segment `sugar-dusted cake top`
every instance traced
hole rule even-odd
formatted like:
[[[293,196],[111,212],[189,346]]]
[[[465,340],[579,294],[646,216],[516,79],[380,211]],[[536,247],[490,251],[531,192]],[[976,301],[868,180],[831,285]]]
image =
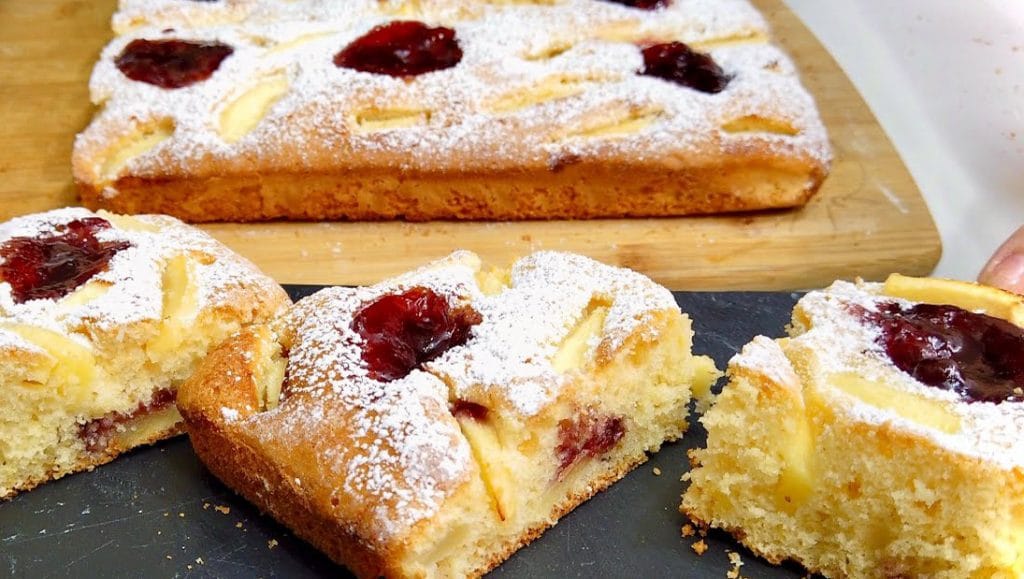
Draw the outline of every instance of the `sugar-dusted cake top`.
[[[623,160],[660,167],[667,154],[685,156],[695,164],[736,151],[758,150],[767,155],[781,153],[825,165],[829,157],[827,138],[813,101],[800,84],[791,61],[770,43],[763,18],[744,0],[676,0],[657,10],[644,10],[599,0],[569,0],[547,3],[435,2],[348,2],[336,5],[317,2],[182,2],[126,0],[113,20],[118,35],[104,51],[90,81],[92,100],[103,109],[76,143],[76,178],[105,184],[126,173],[140,176],[229,174],[260,170],[314,170],[335,167],[391,167],[427,171],[557,167],[583,159]],[[354,42],[395,20],[420,22],[430,30],[448,29],[460,55],[455,63],[410,77],[366,72],[338,55]],[[692,65],[698,74],[720,76],[713,93],[686,85],[645,58],[645,46],[682,42],[710,60]],[[147,63],[167,67],[167,61],[204,73],[174,79],[172,89],[140,79]],[[674,49],[660,53],[661,64],[700,60],[696,55]]]
[[[20,343],[21,339],[1,326],[25,325],[51,330],[83,342],[100,334],[120,335],[139,322],[159,322],[166,316],[168,302],[185,295],[191,313],[230,305],[241,288],[267,288],[267,294],[282,291],[252,265],[204,233],[170,217],[150,215],[128,217],[101,212],[96,213],[80,208],[67,208],[15,218],[0,225],[0,342]]]
[[[563,365],[559,354],[568,339],[599,308],[602,314],[590,337],[574,348],[573,360],[590,360],[617,353],[634,339],[655,339],[654,316],[679,312],[671,293],[641,275],[566,253],[540,252],[518,260],[509,271],[485,270],[476,254],[460,251],[417,270],[370,287],[325,289],[296,303],[274,326],[288,362],[280,405],[245,419],[244,427],[265,444],[289,448],[313,448],[318,469],[339,473],[345,495],[376,507],[359,517],[375,533],[391,537],[436,512],[442,502],[475,472],[475,461],[452,413],[459,401],[472,401],[514,420],[525,420],[545,408],[586,366]],[[408,364],[402,367],[394,358],[373,350],[381,336]],[[379,320],[373,311],[382,306],[394,310]]]
[[[871,423],[888,422],[933,439],[950,449],[1010,468],[1024,468],[1024,363],[1024,329],[1009,320],[1020,298],[995,289],[966,283],[893,276],[887,284],[837,282],[825,290],[812,292],[803,297],[795,308],[791,341],[782,347],[787,353],[812,362],[802,370],[815,384],[827,384],[846,410]],[[735,358],[734,363],[759,371],[774,371],[779,362],[762,348],[751,348]]]

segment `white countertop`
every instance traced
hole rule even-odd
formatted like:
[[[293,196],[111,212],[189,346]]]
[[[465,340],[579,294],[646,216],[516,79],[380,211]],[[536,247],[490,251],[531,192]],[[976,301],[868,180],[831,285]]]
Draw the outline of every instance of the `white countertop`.
[[[1024,2],[1017,0],[856,0],[845,2],[824,0],[785,0],[822,41],[856,85],[897,148],[926,199],[943,240],[943,256],[934,274],[945,277],[973,279],[990,255],[1007,236],[1024,223]]]

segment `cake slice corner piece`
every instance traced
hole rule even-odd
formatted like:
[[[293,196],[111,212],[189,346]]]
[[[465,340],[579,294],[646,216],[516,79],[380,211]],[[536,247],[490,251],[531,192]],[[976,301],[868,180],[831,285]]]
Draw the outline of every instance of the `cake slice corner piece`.
[[[707,447],[697,451],[680,510],[699,524],[727,530],[746,546],[775,564],[789,558],[829,577],[916,576],[949,577],[1017,577],[1024,569],[1024,449],[1019,442],[1024,406],[1019,380],[1024,374],[1012,370],[1024,357],[1024,332],[1014,322],[1022,297],[975,284],[893,275],[885,284],[838,282],[826,290],[809,293],[795,306],[791,337],[774,340],[758,336],[730,361],[727,385],[701,420],[709,432]],[[949,381],[935,380],[927,368],[947,367]]]

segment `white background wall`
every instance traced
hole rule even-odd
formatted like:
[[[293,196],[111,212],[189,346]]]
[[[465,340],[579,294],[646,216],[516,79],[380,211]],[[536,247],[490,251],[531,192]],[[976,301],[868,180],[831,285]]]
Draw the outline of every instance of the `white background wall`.
[[[894,143],[925,196],[943,238],[944,252],[935,274],[972,280],[988,257],[1009,234],[1024,223],[1024,0],[786,0],[840,63],[865,98]]]

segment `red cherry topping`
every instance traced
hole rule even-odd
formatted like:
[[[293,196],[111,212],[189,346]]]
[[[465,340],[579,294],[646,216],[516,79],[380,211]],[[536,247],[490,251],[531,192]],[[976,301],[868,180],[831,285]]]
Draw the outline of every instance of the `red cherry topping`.
[[[402,293],[383,296],[361,309],[354,317],[351,328],[364,339],[362,358],[367,364],[370,377],[377,380],[390,381],[402,378],[421,365],[439,356],[450,348],[464,344],[468,340],[471,327],[483,320],[479,314],[467,305],[453,309],[446,299],[428,288],[416,287]]]
[[[374,28],[366,34],[352,42],[336,55],[333,61],[336,66],[360,71],[393,76],[412,76],[453,67],[460,62],[463,54],[455,37],[455,30],[443,27],[432,28],[415,21],[395,21]]]
[[[649,10],[653,10],[666,7],[671,4],[671,0],[604,0],[611,2],[620,4],[640,9]]]
[[[880,304],[876,313],[858,307],[854,309],[863,319],[880,329],[878,341],[894,364],[903,371],[927,385],[955,392],[967,402],[985,402],[1024,401],[1024,330],[1004,320],[947,305],[917,304],[905,308],[893,302]]]
[[[102,218],[90,217],[73,221],[56,227],[57,232],[37,237],[17,237],[9,239],[0,246],[0,280],[11,284],[14,300],[19,303],[35,299],[58,299],[67,295],[104,269],[116,253],[131,246],[127,241],[98,241],[94,233],[110,228],[110,223]]]
[[[584,457],[597,457],[611,450],[626,433],[625,420],[620,416],[598,415],[588,410],[582,414],[572,419],[564,419],[559,422],[559,442],[555,450],[559,461],[559,467],[557,475],[559,479],[579,460]]]
[[[643,47],[644,68],[641,74],[661,78],[706,93],[718,93],[725,89],[731,79],[723,71],[708,55],[696,52],[684,43],[678,42],[671,42]]]
[[[119,70],[130,79],[151,84],[167,89],[175,89],[189,86],[207,79],[218,69],[224,59],[233,54],[233,48],[225,44],[214,42],[195,42],[172,39],[160,40],[136,39],[129,43],[116,58],[115,63]]]
[[[463,417],[472,419],[478,422],[486,422],[489,412],[488,408],[480,404],[463,400],[457,400],[452,405],[451,412],[457,418]]]

